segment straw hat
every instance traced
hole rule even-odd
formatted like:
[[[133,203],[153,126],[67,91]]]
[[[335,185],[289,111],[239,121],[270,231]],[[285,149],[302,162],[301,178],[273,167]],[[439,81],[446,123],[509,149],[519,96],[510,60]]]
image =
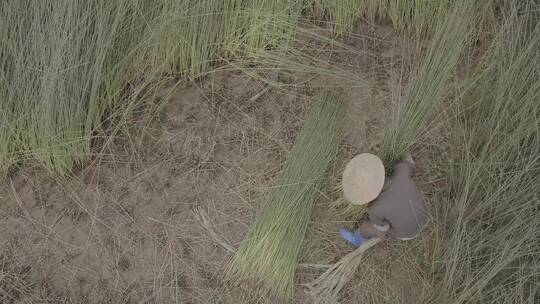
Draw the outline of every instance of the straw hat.
[[[343,173],[342,182],[344,195],[347,200],[354,204],[365,204],[375,199],[381,191],[383,187],[385,179],[385,172],[383,162],[376,156],[369,153],[363,153],[354,157],[347,165]]]

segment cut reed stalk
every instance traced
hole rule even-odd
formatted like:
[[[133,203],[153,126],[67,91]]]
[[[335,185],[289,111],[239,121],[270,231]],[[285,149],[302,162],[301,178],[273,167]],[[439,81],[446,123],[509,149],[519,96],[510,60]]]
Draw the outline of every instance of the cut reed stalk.
[[[382,238],[372,238],[350,253],[345,256],[333,265],[314,281],[307,285],[308,292],[312,298],[313,303],[326,304],[338,303],[338,296],[343,287],[350,281],[356,271],[362,260],[362,257],[365,251],[382,241]]]
[[[266,196],[262,210],[257,215],[253,224],[250,229],[246,238],[232,259],[227,269],[227,277],[234,281],[241,281],[247,279],[252,279],[270,293],[285,298],[291,298],[294,290],[294,277],[296,266],[314,204],[321,188],[325,173],[335,157],[340,142],[345,110],[339,97],[332,94],[326,94],[312,106],[302,130],[296,141],[294,146],[285,163],[282,175],[275,180],[275,185]]]

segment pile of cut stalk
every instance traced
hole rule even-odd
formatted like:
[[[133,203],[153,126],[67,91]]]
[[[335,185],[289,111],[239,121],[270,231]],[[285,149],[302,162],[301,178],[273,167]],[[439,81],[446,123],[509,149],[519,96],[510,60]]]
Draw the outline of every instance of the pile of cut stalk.
[[[255,220],[244,241],[234,256],[227,270],[228,278],[235,281],[248,279],[252,279],[267,291],[280,297],[288,298],[292,297],[294,289],[294,277],[296,266],[313,208],[323,183],[325,174],[328,168],[334,160],[341,140],[341,134],[344,118],[345,108],[338,96],[328,93],[315,103],[310,110],[302,130],[284,166],[283,172],[267,195],[262,208]]]

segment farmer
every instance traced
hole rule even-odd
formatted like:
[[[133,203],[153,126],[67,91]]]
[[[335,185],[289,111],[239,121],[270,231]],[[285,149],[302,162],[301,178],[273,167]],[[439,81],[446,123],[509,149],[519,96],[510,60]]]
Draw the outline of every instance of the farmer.
[[[414,239],[427,223],[430,218],[422,195],[416,186],[412,178],[415,167],[415,163],[410,156],[399,162],[395,167],[392,175],[385,181],[385,171],[381,160],[373,154],[364,153],[356,156],[348,163],[343,173],[343,190],[345,198],[351,203],[359,205],[369,203],[367,211],[368,217],[364,220],[356,231],[352,232],[342,228],[340,232],[343,237],[354,245],[359,246],[366,240],[373,237],[380,237],[386,239],[409,240]]]

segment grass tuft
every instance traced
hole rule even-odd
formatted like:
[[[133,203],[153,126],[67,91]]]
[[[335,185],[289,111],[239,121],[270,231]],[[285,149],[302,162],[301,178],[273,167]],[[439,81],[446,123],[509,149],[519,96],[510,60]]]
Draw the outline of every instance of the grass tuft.
[[[350,31],[356,20],[365,17],[370,19],[389,14],[396,26],[402,22],[425,24],[432,22],[433,10],[438,10],[438,5],[427,5],[420,1],[404,6],[381,0],[358,1],[310,0],[258,0],[254,1],[170,0],[165,1],[133,0],[106,1],[62,0],[25,1],[7,0],[0,3],[0,110],[2,114],[0,125],[0,174],[5,174],[17,161],[37,160],[50,170],[60,174],[68,174],[73,167],[87,159],[94,136],[101,128],[108,112],[120,113],[123,123],[135,106],[131,105],[150,81],[164,75],[177,74],[194,78],[201,76],[214,66],[232,57],[239,58],[246,56],[257,65],[259,60],[280,61],[279,66],[289,66],[290,58],[273,56],[272,48],[285,50],[279,55],[289,56],[293,50],[287,46],[304,30],[301,15],[314,12],[313,8],[324,12],[321,17],[329,21],[336,33],[343,35]],[[313,68],[318,73],[325,73],[324,68]]]
[[[443,160],[447,167],[449,185],[446,197],[436,209],[438,222],[446,228],[443,233],[444,240],[435,250],[435,262],[441,268],[433,269],[433,275],[440,278],[437,299],[452,299],[453,303],[487,302],[492,303],[535,303],[538,299],[538,283],[540,279],[540,244],[538,237],[540,233],[539,210],[540,202],[540,106],[540,51],[540,38],[539,5],[533,2],[513,3],[504,17],[501,30],[493,42],[476,74],[465,80],[468,85],[453,105],[447,131],[448,148]]]
[[[475,29],[476,16],[480,11],[480,6],[472,1],[463,0],[456,3],[451,13],[443,20],[439,24],[424,60],[419,68],[406,100],[400,104],[394,121],[386,131],[381,148],[380,156],[385,165],[387,174],[391,174],[395,164],[403,158],[412,145],[419,141],[420,132],[428,126],[433,115],[447,95],[447,83]],[[350,269],[356,269],[360,263],[361,255],[352,255],[340,260],[336,265],[314,282],[310,292],[321,299],[335,299],[341,289],[352,276]],[[348,210],[351,216],[364,216],[366,206],[356,206],[349,203]]]
[[[409,92],[404,101],[399,104],[392,123],[385,131],[384,137],[379,155],[386,167],[387,173],[391,173],[392,169],[397,162],[401,160],[414,144],[420,142],[423,133],[436,126],[434,117],[443,101],[448,95],[448,83],[457,66],[465,48],[469,44],[483,11],[482,5],[474,1],[457,1],[454,5],[452,12],[448,14],[446,18],[439,21],[436,31],[428,49],[426,56],[419,67],[410,87]]]

